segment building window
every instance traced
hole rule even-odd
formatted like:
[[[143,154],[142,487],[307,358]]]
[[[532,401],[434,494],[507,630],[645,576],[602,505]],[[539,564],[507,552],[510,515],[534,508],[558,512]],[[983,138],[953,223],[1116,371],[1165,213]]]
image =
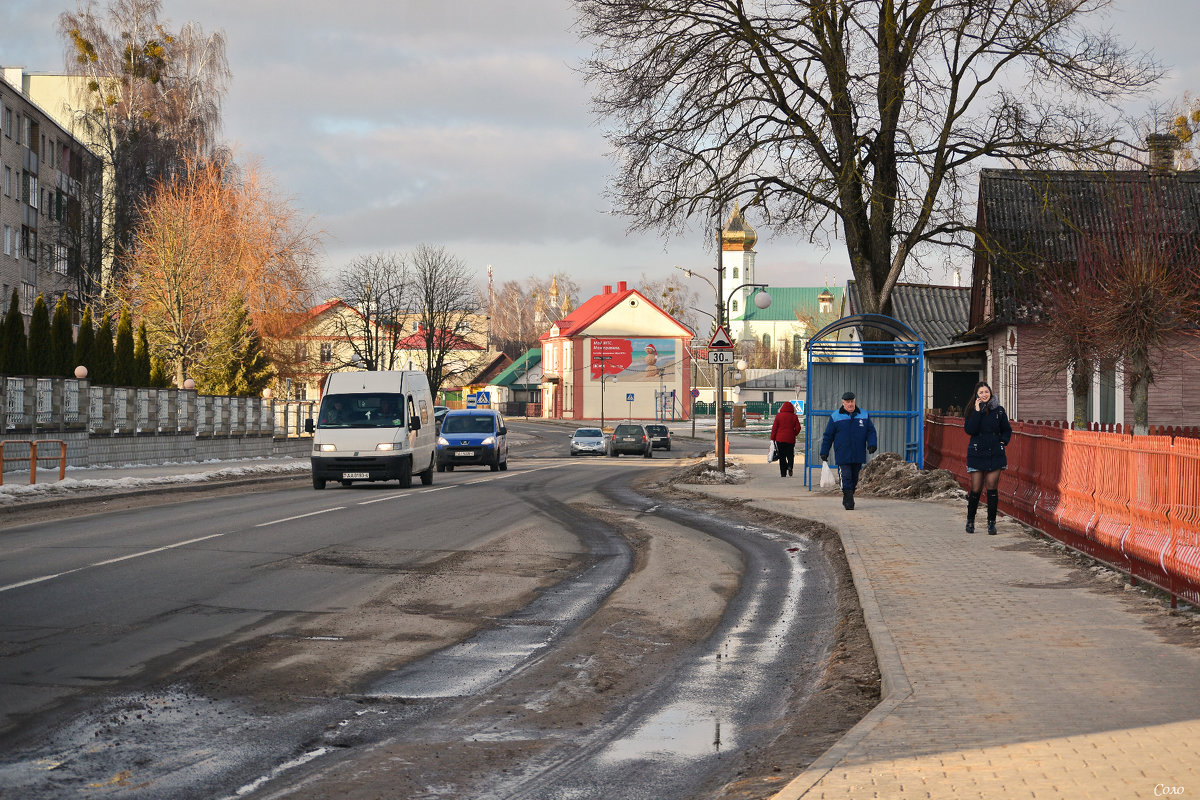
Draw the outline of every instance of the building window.
[[[3,113],[3,127],[5,135],[10,139],[12,136],[13,118],[12,109],[5,107]]]
[[[35,300],[35,294],[36,288],[33,284],[25,283],[21,283],[20,309],[22,314],[29,316],[32,312]]]
[[[62,244],[58,244],[55,248],[54,268],[57,273],[64,275],[68,274],[68,248]]]
[[[332,347],[332,343],[326,343],[320,343],[320,360],[322,364],[327,364],[332,362],[333,358]]]
[[[792,345],[793,353],[800,354],[803,350],[804,341],[802,336],[798,335],[793,335],[793,341]]]
[[[3,191],[5,196],[12,197],[12,172],[11,168],[6,166],[3,171]]]
[[[738,311],[738,305],[739,305],[737,300],[733,300],[735,301],[732,301],[732,312],[736,314]]]
[[[735,280],[739,278],[739,268],[735,266],[732,272],[732,276]]]
[[[825,314],[833,312],[833,304],[834,298],[832,293],[826,288],[818,295],[819,313]]]
[[[762,336],[762,344],[765,349],[769,349],[771,345],[771,339],[770,334],[764,333]]]
[[[4,255],[13,255],[12,228],[8,225],[3,225],[4,246]]]

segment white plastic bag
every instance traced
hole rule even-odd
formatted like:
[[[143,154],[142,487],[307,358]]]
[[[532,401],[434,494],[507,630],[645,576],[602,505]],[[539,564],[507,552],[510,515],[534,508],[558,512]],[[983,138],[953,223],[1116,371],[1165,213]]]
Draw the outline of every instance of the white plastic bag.
[[[821,468],[820,487],[823,488],[833,488],[836,483],[836,479],[832,470],[827,463],[823,463]]]
[[[779,459],[775,440],[771,440],[769,445],[767,461],[770,463],[774,462]]]

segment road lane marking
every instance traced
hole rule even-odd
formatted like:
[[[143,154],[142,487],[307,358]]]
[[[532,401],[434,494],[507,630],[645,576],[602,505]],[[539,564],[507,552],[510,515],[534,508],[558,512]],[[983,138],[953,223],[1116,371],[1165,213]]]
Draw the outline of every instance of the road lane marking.
[[[285,518],[262,523],[256,525],[253,527],[263,527],[304,518],[339,510],[343,510],[347,507],[335,507]]]
[[[458,484],[442,486],[436,488],[419,490],[414,492],[405,492],[366,501],[361,501],[356,504],[360,505],[364,505],[393,500],[409,496],[413,494],[421,494],[444,490],[446,489],[455,488]]]
[[[152,549],[96,562],[62,572],[31,579],[5,586],[0,587],[0,592],[6,591],[51,580],[88,569],[108,565],[173,549],[226,535],[222,533],[218,533]]]

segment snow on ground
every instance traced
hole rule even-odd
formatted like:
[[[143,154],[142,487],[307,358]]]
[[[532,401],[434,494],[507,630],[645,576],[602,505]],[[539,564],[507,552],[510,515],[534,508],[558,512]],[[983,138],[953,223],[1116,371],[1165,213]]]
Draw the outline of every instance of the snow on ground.
[[[31,499],[46,499],[75,493],[98,490],[112,490],[123,491],[146,486],[157,486],[173,484],[189,484],[256,476],[306,472],[311,468],[308,459],[251,459],[236,461],[177,462],[164,464],[135,464],[107,467],[67,467],[68,477],[61,481],[43,482],[28,486],[28,473],[9,473],[0,487],[0,505],[8,505]],[[39,470],[40,477],[56,476],[56,470]],[[72,472],[78,473],[81,477],[71,477]],[[111,473],[112,477],[104,477],[104,473]]]

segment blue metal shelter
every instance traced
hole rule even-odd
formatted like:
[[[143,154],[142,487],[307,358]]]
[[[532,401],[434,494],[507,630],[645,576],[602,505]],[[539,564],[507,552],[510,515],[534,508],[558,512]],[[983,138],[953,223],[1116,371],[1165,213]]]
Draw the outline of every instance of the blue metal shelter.
[[[858,404],[873,421],[878,434],[880,451],[902,453],[906,461],[923,468],[924,343],[913,330],[896,318],[875,314],[859,314],[841,318],[817,332],[807,344],[807,398],[805,420],[804,483],[810,490],[813,485],[813,471],[821,469],[820,445],[827,421],[841,405],[841,395],[847,391],[855,392]],[[896,338],[890,341],[861,341],[863,329],[883,330]],[[860,334],[858,340],[837,340],[833,334],[855,328]],[[834,456],[831,452],[829,465],[834,466]]]

